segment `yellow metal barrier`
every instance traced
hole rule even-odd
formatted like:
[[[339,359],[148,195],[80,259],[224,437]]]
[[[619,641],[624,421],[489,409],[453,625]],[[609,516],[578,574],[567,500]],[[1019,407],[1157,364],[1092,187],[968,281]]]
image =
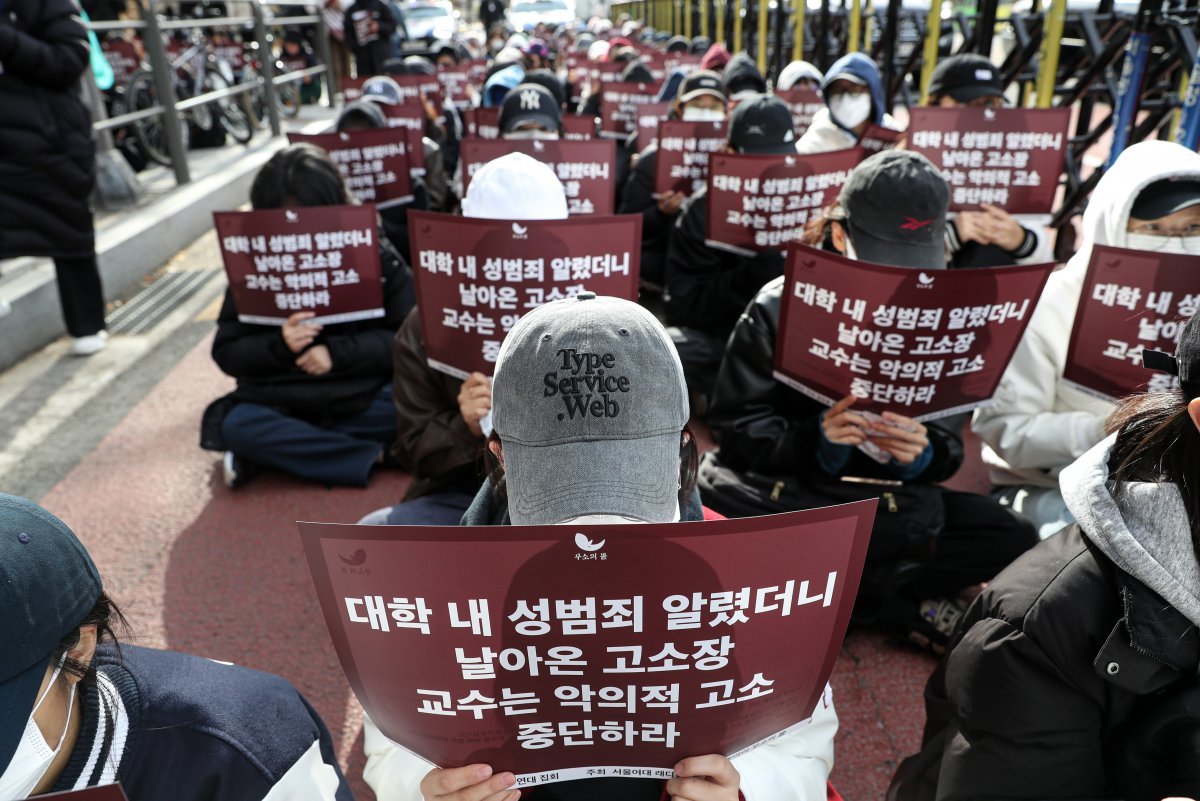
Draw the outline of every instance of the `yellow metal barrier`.
[[[852,0],[849,15],[849,22],[846,52],[849,53],[859,52],[860,48],[861,27],[862,17],[862,0]]]
[[[926,39],[924,44],[923,63],[920,81],[920,104],[925,106],[928,102],[929,94],[928,90],[932,75],[938,61],[941,32],[941,18],[942,0],[930,0],[930,8],[928,13]]]
[[[687,0],[684,0],[684,6],[683,11],[684,15],[683,34],[690,42],[693,36],[693,19],[694,9],[688,4]]]
[[[709,0],[701,0],[700,5],[700,36],[707,38],[710,36],[709,31],[709,20],[708,16],[709,4]]]
[[[1067,0],[1052,0],[1045,17],[1040,58],[1040,67],[1037,79],[1036,108],[1048,108],[1052,106],[1055,90],[1062,34],[1063,34]]]
[[[729,0],[734,12],[734,29],[733,36],[734,40],[730,49],[733,53],[740,52],[743,48],[744,39],[743,34],[742,0]]]
[[[768,25],[768,12],[769,4],[768,0],[757,0],[758,12],[758,24],[756,44],[757,63],[760,72],[765,75],[767,71],[767,47]]]
[[[792,56],[793,61],[803,60],[803,45],[806,7],[806,0],[794,0],[794,7],[793,11],[794,19],[793,45]]]

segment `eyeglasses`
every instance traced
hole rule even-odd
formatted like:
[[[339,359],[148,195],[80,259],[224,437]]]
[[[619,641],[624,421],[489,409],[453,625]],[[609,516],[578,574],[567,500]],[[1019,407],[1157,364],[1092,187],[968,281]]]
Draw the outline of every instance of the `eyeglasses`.
[[[1132,230],[1129,234],[1138,235],[1137,248],[1146,251],[1157,252],[1167,249],[1170,241],[1177,238],[1180,242],[1183,252],[1200,255],[1200,224],[1193,224],[1184,229],[1168,230],[1158,228],[1152,225]]]

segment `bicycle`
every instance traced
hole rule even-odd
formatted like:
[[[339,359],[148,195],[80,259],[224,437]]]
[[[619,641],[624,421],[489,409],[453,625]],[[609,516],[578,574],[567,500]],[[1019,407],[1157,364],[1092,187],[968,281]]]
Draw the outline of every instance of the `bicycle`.
[[[199,31],[193,31],[190,37],[191,45],[170,60],[172,87],[177,101],[228,88],[235,83],[234,71],[229,63],[213,54]],[[184,149],[190,147],[192,126],[202,134],[212,132],[218,125],[239,144],[247,144],[253,136],[255,127],[246,92],[198,106],[183,112],[182,132]],[[135,122],[134,129],[139,143],[150,158],[166,167],[171,165],[170,153],[166,145],[165,126],[161,114]],[[131,77],[125,93],[129,107],[133,112],[158,106],[157,90],[152,71],[144,66]]]

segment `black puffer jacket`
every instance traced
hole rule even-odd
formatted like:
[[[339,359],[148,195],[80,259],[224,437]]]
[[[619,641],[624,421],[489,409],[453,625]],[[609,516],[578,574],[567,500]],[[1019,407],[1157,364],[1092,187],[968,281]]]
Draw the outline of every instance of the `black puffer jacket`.
[[[774,250],[747,257],[708,246],[708,206],[706,189],[701,189],[685,201],[670,233],[665,273],[666,287],[666,315],[668,324],[693,328],[722,338],[728,335],[746,306],[766,283],[784,273],[783,255]]]
[[[888,794],[889,801],[964,801],[968,799],[1119,799],[1145,801],[1200,794],[1200,636],[1196,627],[1149,588],[1115,566],[1076,524],[1030,550],[1003,572],[965,614],[949,653],[926,687],[927,719],[923,751],[902,763]]]
[[[209,405],[201,423],[201,447],[211,450],[225,450],[220,428],[226,414],[236,403],[251,402],[269,406],[321,426],[364,411],[378,391],[393,379],[392,347],[395,334],[416,303],[411,270],[386,239],[381,239],[381,263],[385,316],[378,318],[326,326],[312,344],[328,346],[333,366],[328,374],[312,377],[294,364],[298,355],[291,352],[283,340],[280,326],[250,324],[239,321],[231,294],[227,291],[218,321],[218,326],[212,349],[214,361],[227,374],[237,379],[237,390]]]
[[[670,231],[676,217],[660,212],[654,190],[655,175],[657,160],[657,143],[644,149],[625,180],[618,210],[618,214],[642,214],[643,228],[641,255],[641,280],[659,286],[663,285]]]
[[[95,178],[95,161],[90,114],[81,97],[80,77],[89,64],[89,44],[73,0],[6,0],[0,12],[0,260],[18,256],[89,257],[94,254],[93,224],[89,201]]]
[[[720,445],[720,461],[734,470],[793,477],[820,474],[818,452],[820,417],[827,407],[773,378],[774,353],[783,287],[782,277],[764,286],[739,320],[731,338],[717,380],[708,420]],[[964,418],[959,416],[927,422],[927,436],[934,451],[929,465],[912,481],[939,482],[951,476],[963,462],[961,431]],[[896,475],[855,448],[844,474],[871,478],[894,479]]]

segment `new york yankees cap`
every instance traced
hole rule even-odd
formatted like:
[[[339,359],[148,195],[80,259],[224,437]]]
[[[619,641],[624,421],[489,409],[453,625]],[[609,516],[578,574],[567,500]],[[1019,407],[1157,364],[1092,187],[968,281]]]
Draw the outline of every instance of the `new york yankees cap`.
[[[626,300],[583,292],[574,298],[550,302],[524,315],[506,337],[499,352],[493,382],[493,428],[501,439],[511,521],[516,525],[553,524],[584,515],[613,514],[651,523],[674,520],[680,477],[681,433],[689,418],[687,392],[679,356],[661,323],[643,307]]]
[[[532,123],[547,131],[558,133],[561,128],[561,108],[551,92],[542,85],[531,83],[521,83],[507,94],[502,104],[498,119],[499,128],[502,134],[514,131],[518,126]]]
[[[854,251],[860,260],[877,264],[928,269],[940,269],[946,266],[944,237],[946,216],[950,198],[948,186],[937,168],[925,157],[910,151],[891,150],[878,153],[861,162],[852,172],[840,193],[839,202]]]

